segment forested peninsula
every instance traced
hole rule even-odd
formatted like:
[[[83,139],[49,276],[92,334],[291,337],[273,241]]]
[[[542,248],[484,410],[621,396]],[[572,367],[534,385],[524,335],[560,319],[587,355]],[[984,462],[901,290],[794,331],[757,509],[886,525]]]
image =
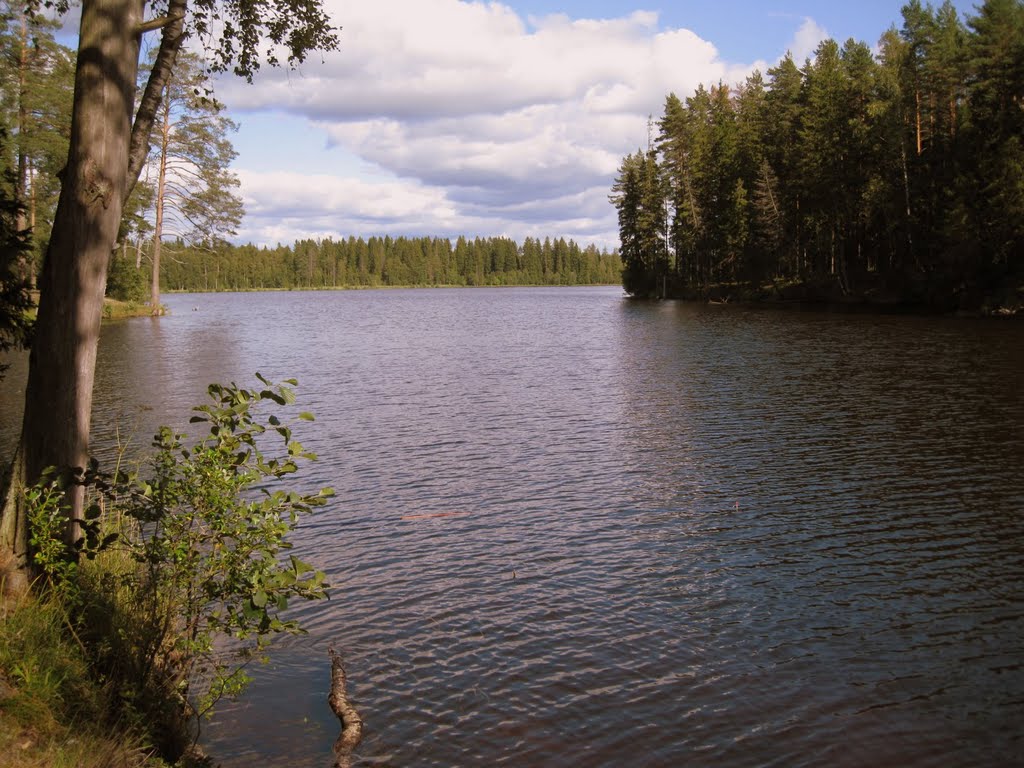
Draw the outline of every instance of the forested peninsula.
[[[914,0],[902,8],[902,25],[884,32],[875,51],[864,42],[825,40],[803,64],[788,55],[763,75],[756,71],[737,87],[718,82],[684,99],[669,93],[660,120],[650,122],[647,146],[623,158],[610,198],[618,209],[624,289],[635,297],[824,301],[911,305],[925,309],[1015,312],[1024,306],[1024,7],[1020,0],[987,0],[964,20],[949,0],[937,9]]]

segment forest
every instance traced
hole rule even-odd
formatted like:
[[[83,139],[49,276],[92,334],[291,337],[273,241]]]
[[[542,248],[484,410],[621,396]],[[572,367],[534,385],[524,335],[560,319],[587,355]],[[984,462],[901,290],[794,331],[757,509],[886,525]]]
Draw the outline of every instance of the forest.
[[[165,244],[160,279],[165,290],[191,291],[295,289],[317,289],[347,287],[617,284],[621,278],[621,262],[617,254],[599,251],[593,244],[583,249],[572,240],[527,238],[521,246],[509,238],[458,238],[454,244],[447,238],[372,237],[368,239],[352,237],[342,240],[299,240],[291,246],[262,247],[221,243],[215,248],[188,245],[180,240]],[[134,267],[147,261],[130,250],[114,258],[107,292],[126,300],[145,300],[145,280]]]
[[[902,8],[902,25],[883,32],[875,50],[863,42],[825,40],[804,63],[788,55],[763,75],[756,71],[741,84],[702,86],[684,100],[670,92],[659,120],[650,120],[647,147],[623,157],[610,197],[618,211],[624,288],[636,297],[673,296],[727,300],[731,297],[915,304],[941,310],[1000,308],[1010,312],[1024,303],[1024,4],[1019,0],[987,0],[964,20],[949,0],[937,8],[912,0]]]

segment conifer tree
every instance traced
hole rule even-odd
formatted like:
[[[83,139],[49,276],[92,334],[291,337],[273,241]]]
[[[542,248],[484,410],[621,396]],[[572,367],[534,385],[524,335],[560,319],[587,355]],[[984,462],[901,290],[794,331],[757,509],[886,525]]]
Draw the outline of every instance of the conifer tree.
[[[236,154],[227,134],[238,127],[224,113],[224,106],[211,97],[201,58],[190,52],[182,52],[179,56],[175,73],[166,84],[160,108],[158,129],[154,134],[152,163],[156,180],[154,206],[153,247],[151,253],[151,285],[150,304],[153,315],[160,314],[160,263],[163,239],[168,236],[179,238],[187,243],[214,243],[234,235],[243,215],[243,204],[236,190],[240,182],[229,167]]]

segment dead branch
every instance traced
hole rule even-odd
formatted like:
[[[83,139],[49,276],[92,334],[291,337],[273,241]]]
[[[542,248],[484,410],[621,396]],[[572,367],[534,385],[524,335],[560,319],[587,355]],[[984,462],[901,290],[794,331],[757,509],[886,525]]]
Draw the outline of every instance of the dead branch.
[[[334,768],[350,768],[352,764],[352,753],[362,737],[363,723],[358,713],[348,700],[346,692],[346,675],[340,656],[333,648],[328,649],[332,664],[331,669],[331,686],[328,703],[342,725],[342,731],[333,746],[335,757]]]
[[[171,23],[182,20],[184,16],[183,12],[177,14],[165,16],[143,22],[137,27],[140,34],[159,29],[161,29]]]

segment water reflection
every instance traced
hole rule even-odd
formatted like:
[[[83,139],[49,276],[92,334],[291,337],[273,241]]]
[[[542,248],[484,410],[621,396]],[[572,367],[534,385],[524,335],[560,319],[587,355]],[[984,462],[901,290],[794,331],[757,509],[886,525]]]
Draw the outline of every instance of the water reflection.
[[[100,354],[95,443],[109,442],[113,425],[141,403],[147,431],[161,423],[182,424],[210,381],[251,382],[252,372],[300,378],[300,405],[319,417],[298,436],[322,457],[303,482],[336,487],[338,500],[301,529],[299,554],[324,566],[337,589],[331,602],[298,608],[311,634],[284,642],[247,697],[212,723],[205,741],[227,767],[261,762],[323,765],[337,727],[325,704],[330,642],[345,651],[353,696],[369,726],[358,756],[367,765],[980,765],[1023,762],[1018,724],[1024,715],[1024,551],[1024,358],[1024,330],[1017,324],[956,319],[825,315],[626,301],[613,289],[525,289],[171,296],[172,316],[106,327]]]
[[[690,388],[671,398],[651,387],[623,387],[642,415],[642,433],[654,432],[665,453],[683,457],[679,466],[658,465],[661,483],[690,489],[693,464],[714,492],[697,499],[687,492],[667,509],[657,497],[637,535],[656,555],[676,554],[652,580],[691,596],[694,587],[708,581],[711,589],[677,605],[697,607],[680,620],[700,633],[728,668],[711,691],[688,692],[686,698],[731,700],[738,692],[758,709],[750,713],[752,732],[764,733],[764,711],[799,713],[811,706],[815,729],[829,716],[858,731],[863,754],[887,755],[895,721],[913,746],[896,754],[914,764],[948,764],[950,753],[980,765],[986,752],[966,734],[983,722],[1010,755],[1020,749],[1004,707],[1019,713],[1023,680],[1014,657],[1022,646],[1007,635],[991,644],[993,624],[1021,626],[1022,483],[1013,467],[1022,465],[1020,371],[1004,354],[1020,342],[1014,328],[931,320],[797,315],[681,306],[671,322],[662,308],[639,305],[628,312],[658,349],[636,344],[624,323],[634,370],[657,369],[669,347],[666,381],[682,376]],[[742,708],[722,704],[730,713],[729,733],[743,722]],[[972,704],[979,697],[1000,703],[980,717]],[[973,710],[971,725],[946,721]],[[719,756],[742,761],[740,752],[724,750]],[[687,719],[687,727],[703,727],[700,715]],[[1001,596],[993,596],[990,581],[1002,582]],[[865,717],[883,709],[889,719]],[[846,761],[839,749],[828,760]]]

